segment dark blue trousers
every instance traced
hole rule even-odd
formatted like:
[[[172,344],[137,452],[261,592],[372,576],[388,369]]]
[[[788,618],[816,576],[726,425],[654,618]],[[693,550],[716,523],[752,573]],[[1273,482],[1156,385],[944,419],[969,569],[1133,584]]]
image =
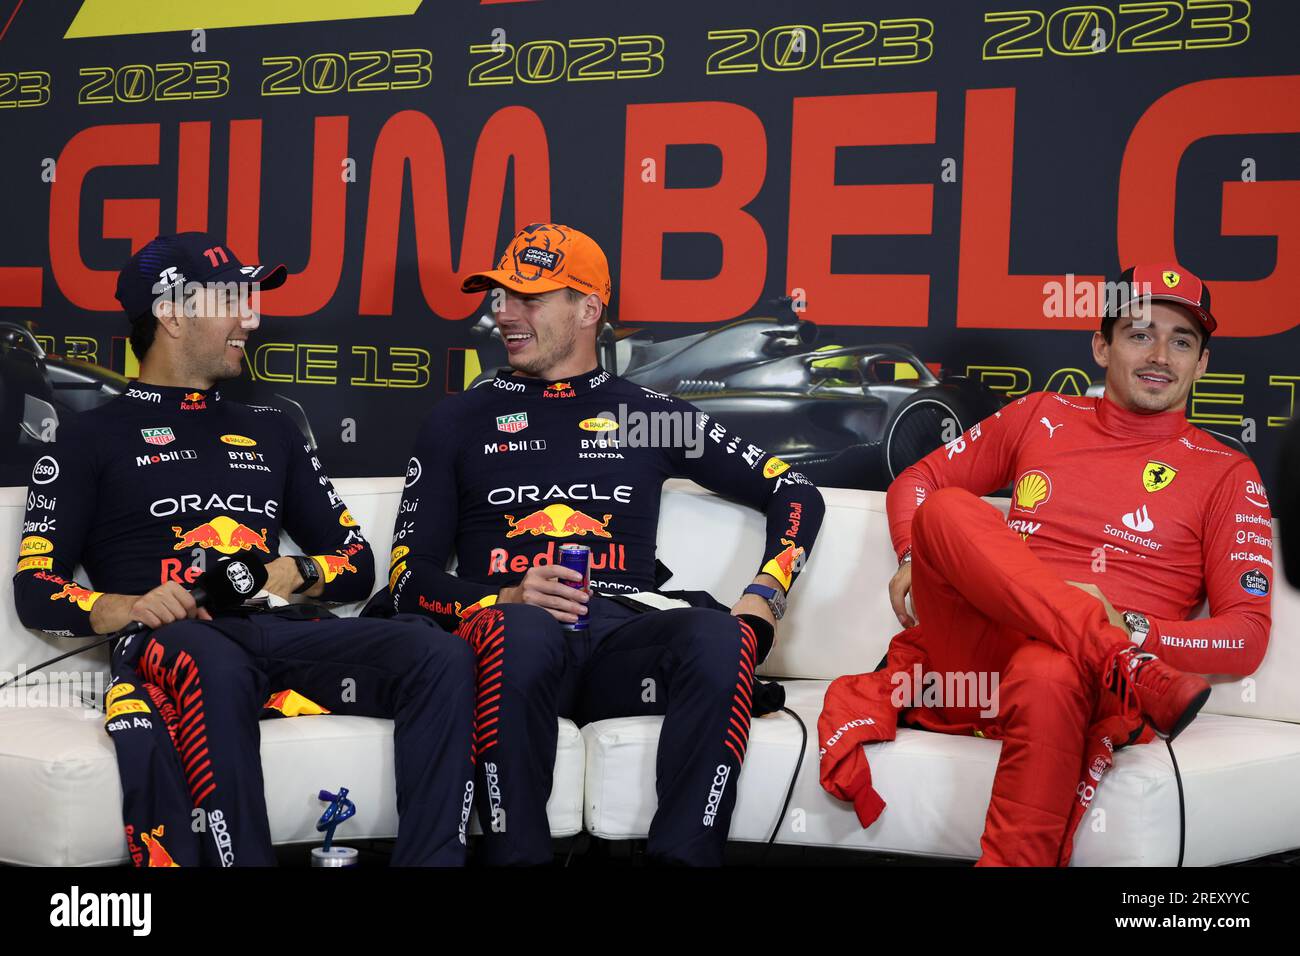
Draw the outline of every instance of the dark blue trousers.
[[[464,863],[473,769],[474,657],[466,642],[443,631],[425,617],[404,614],[392,619],[295,619],[274,612],[208,622],[180,621],[118,645],[111,657],[114,681],[106,697],[106,727],[115,745],[123,792],[123,815],[130,852],[135,865],[273,865],[275,861],[266,813],[258,721],[270,694],[290,688],[332,713],[393,718],[399,830],[393,865],[460,865]],[[303,813],[311,813],[312,801],[304,794]]]
[[[548,863],[553,855],[546,806],[551,791],[559,715],[581,724],[618,716],[663,715],[657,762],[658,808],[650,827],[647,853],[659,862],[720,866],[749,733],[756,640],[748,625],[724,611],[698,607],[640,613],[608,599],[594,597],[588,631],[567,631],[543,609],[520,604],[486,608],[464,624],[459,631],[475,649],[479,669],[476,719],[477,807],[484,834],[484,858],[489,864],[524,865]]]

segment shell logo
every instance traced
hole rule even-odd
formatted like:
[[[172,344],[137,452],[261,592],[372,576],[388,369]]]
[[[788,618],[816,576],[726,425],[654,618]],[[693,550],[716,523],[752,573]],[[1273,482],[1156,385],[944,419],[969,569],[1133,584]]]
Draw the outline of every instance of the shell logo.
[[[618,423],[611,419],[600,417],[602,418],[591,418],[584,420],[579,423],[580,428],[587,431],[595,431],[599,432],[616,430],[618,427]]]
[[[256,446],[257,442],[244,436],[233,434],[221,435],[220,440],[224,443],[241,447],[251,447]]]
[[[1013,507],[1018,510],[1033,513],[1051,497],[1051,480],[1047,474],[1038,470],[1031,470],[1024,473],[1016,482],[1013,494]]]
[[[778,476],[789,469],[789,464],[776,457],[771,457],[764,466],[763,471],[764,477],[770,479]]]

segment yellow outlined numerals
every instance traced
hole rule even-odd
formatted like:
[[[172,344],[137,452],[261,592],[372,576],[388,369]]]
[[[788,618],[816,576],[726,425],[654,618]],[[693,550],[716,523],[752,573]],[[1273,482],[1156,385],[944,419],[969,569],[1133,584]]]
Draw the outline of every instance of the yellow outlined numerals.
[[[78,92],[79,105],[96,105],[114,103],[138,103],[217,98],[226,96],[230,88],[229,63],[224,60],[184,61],[156,64],[128,64],[120,66],[94,66],[81,68],[79,73],[85,80]]]
[[[612,60],[617,54],[617,42],[612,38],[582,38],[569,40],[570,57],[567,78],[569,82],[579,82],[616,79],[616,70],[595,68]],[[593,51],[576,56],[574,54],[584,50]]]
[[[923,17],[874,21],[851,21],[824,23],[819,28],[806,24],[785,24],[771,27],[761,34],[756,29],[744,28],[710,30],[706,38],[724,44],[709,53],[705,63],[705,75],[713,75],[800,71],[816,67],[823,70],[920,63],[930,59],[934,52],[934,22]],[[860,52],[874,45],[879,48],[871,54]]]
[[[321,52],[304,58],[294,55],[262,57],[262,65],[272,70],[262,80],[261,95],[266,96],[297,95],[303,93],[319,95],[323,94],[422,89],[432,84],[432,51],[417,49],[351,51],[347,53]]]
[[[1113,52],[1124,53],[1207,49],[1237,46],[1251,37],[1249,0],[1147,0],[1118,4],[1114,11],[1108,5],[1080,4],[1060,8],[1049,14],[1033,9],[985,12],[985,24],[1010,24],[986,39],[983,51],[984,60],[1042,57],[1045,50],[1055,56],[1084,56]],[[1170,35],[1178,25],[1185,24],[1180,35]]]
[[[1198,49],[1235,46],[1244,43],[1250,36],[1249,17],[1252,9],[1248,0],[1185,0],[1189,16],[1189,29],[1195,32],[1207,28],[1223,27],[1227,29],[1226,35],[1215,37],[1204,37],[1188,39],[1185,45],[1187,49]],[[1229,12],[1222,17],[1193,16],[1193,11],[1207,11],[1213,9],[1225,9]],[[1234,30],[1233,25],[1240,26],[1241,30]]]
[[[391,346],[387,347],[388,370],[393,377],[385,378],[380,376],[382,359],[378,347],[366,345],[352,345],[351,354],[361,363],[361,373],[350,378],[351,386],[395,388],[422,388],[427,386],[431,379],[430,367],[431,357],[429,352],[423,348]]]
[[[983,49],[983,60],[1031,58],[1044,56],[1042,47],[1014,46],[1016,42],[1036,34],[1043,29],[1046,19],[1041,11],[1034,10],[1008,11],[985,12],[985,23],[1010,23],[1010,26],[988,38]]]
[[[472,62],[468,72],[467,85],[473,87],[508,85],[519,82],[535,86],[559,82],[581,82],[646,78],[660,75],[664,70],[665,39],[656,35],[628,35],[630,36],[573,38],[564,41],[552,39],[532,39],[517,45],[499,40],[491,43],[469,45],[470,58],[482,58]]]
[[[707,35],[708,39],[734,41],[721,49],[713,51],[706,61],[706,75],[757,72],[759,68],[756,62],[743,63],[733,62],[756,49],[761,38],[757,30],[745,28],[733,30],[710,30]]]
[[[1174,27],[1183,19],[1183,6],[1175,0],[1165,0],[1165,2],[1124,3],[1119,6],[1119,14],[1154,14],[1122,28],[1117,39],[1116,51],[1122,53],[1169,50],[1179,50],[1182,45],[1181,40],[1152,40],[1148,38]]]
[[[41,71],[25,71],[17,73],[0,72],[0,109],[20,107],[37,107],[49,103],[51,96],[51,74]]]

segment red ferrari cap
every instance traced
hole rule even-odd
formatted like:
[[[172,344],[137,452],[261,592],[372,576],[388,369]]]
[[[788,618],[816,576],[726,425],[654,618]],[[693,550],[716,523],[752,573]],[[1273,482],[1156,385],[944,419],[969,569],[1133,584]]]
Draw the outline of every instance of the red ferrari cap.
[[[1107,302],[1106,318],[1113,318],[1135,299],[1169,301],[1185,306],[1198,318],[1208,336],[1216,330],[1217,322],[1210,310],[1210,291],[1202,280],[1182,267],[1172,263],[1148,263],[1132,267],[1123,272],[1115,283],[1116,297],[1113,307]]]

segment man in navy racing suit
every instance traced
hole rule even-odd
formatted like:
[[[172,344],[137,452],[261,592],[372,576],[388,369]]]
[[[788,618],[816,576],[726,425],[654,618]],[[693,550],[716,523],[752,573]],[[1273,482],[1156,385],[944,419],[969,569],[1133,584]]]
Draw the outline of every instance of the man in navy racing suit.
[[[478,658],[477,797],[487,863],[540,864],[553,858],[546,812],[556,751],[558,714],[583,723],[616,716],[664,715],[657,762],[658,809],[649,830],[648,855],[661,863],[720,865],[750,729],[755,666],[765,657],[788,590],[811,550],[824,510],[821,495],[805,477],[685,402],[638,386],[598,367],[595,339],[611,290],[605,255],[591,239],[567,225],[535,224],[518,233],[496,270],[471,276],[463,286],[469,292],[490,290],[512,369],[468,392],[440,400],[418,434],[397,519],[387,592],[375,596],[370,613],[423,612],[472,641]],[[758,575],[730,610],[702,592],[686,593],[674,608],[658,597],[655,548],[662,482],[679,475],[766,512],[768,533]],[[591,548],[591,594],[570,586],[582,576],[557,564],[564,542]],[[591,620],[586,630],[566,630],[588,608]],[[642,594],[630,607],[618,599]],[[454,555],[458,573],[446,571]]]
[[[319,712],[393,717],[399,830],[394,865],[463,864],[472,784],[473,655],[465,643],[415,615],[388,621],[335,618],[324,609],[292,605],[277,612],[212,614],[197,606],[188,586],[226,555],[266,562],[266,592],[342,603],[365,598],[375,577],[371,547],[294,423],[276,409],[245,406],[223,399],[215,384],[240,374],[247,339],[260,320],[249,304],[249,285],[272,288],[284,282],[284,267],[242,266],[226,245],[199,232],[151,240],[120,271],[117,295],[132,321],[131,342],[141,361],[140,377],[123,396],[59,426],[58,440],[32,471],[25,532],[14,587],[16,607],[24,625],[67,637],[111,633],[139,620],[151,630],[118,641],[111,655],[113,682],[106,696],[106,726],[115,746],[123,792],[123,817],[130,856],[136,865],[262,865],[274,863],[259,750],[263,706],[285,716]],[[278,555],[280,530],[289,532],[306,556]],[[73,579],[78,565],[85,565],[91,587]]]

